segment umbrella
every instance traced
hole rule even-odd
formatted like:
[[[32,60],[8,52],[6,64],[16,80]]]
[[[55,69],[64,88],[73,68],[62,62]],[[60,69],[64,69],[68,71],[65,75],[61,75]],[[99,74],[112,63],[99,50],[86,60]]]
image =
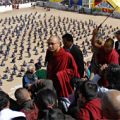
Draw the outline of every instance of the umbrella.
[[[115,8],[116,11],[120,12],[120,0],[107,0],[108,3],[114,8]]]

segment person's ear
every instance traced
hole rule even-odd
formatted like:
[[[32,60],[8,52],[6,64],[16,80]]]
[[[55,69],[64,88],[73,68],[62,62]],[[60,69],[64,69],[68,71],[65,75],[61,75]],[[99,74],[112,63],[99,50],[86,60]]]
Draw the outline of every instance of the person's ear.
[[[62,46],[62,42],[60,42],[60,48]]]

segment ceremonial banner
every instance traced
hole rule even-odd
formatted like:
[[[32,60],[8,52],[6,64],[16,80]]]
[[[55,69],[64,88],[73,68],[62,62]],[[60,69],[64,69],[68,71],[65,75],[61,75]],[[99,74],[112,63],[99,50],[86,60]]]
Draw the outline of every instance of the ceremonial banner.
[[[107,1],[115,10],[116,11],[120,12],[120,0],[107,0]]]
[[[64,0],[49,0],[49,2],[62,2]]]
[[[93,8],[97,5],[101,3],[103,0],[93,0],[92,4],[93,2]]]
[[[82,6],[82,0],[70,0],[69,3],[70,1],[70,6],[77,5]]]

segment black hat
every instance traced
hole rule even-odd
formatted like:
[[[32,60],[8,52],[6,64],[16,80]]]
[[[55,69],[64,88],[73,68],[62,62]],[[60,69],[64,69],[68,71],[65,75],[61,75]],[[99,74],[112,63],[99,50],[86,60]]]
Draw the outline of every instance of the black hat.
[[[42,66],[41,62],[39,62],[35,64],[35,68],[38,69],[40,69]]]

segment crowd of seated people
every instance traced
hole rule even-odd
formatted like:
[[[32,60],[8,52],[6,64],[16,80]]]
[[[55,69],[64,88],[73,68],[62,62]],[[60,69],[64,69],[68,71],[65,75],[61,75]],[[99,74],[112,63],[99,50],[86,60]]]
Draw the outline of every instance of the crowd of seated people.
[[[120,118],[119,112],[120,96],[120,77],[119,54],[120,44],[119,46],[120,31],[115,32],[115,36],[117,39],[114,49],[114,40],[108,37],[101,41],[98,40],[98,37],[100,29],[96,27],[93,31],[93,36],[91,40],[93,51],[93,56],[91,62],[84,62],[84,56],[78,45],[74,44],[74,38],[72,34],[65,32],[60,38],[57,33],[55,34],[51,34],[46,43],[48,47],[47,48],[45,59],[45,63],[46,71],[42,69],[42,65],[40,61],[34,64],[34,60],[32,58],[29,65],[25,62],[21,65],[27,68],[27,70],[21,68],[21,71],[25,72],[23,76],[22,83],[22,87],[17,89],[14,94],[16,99],[14,100],[8,96],[8,94],[1,90],[0,93],[0,120],[70,120],[101,120],[112,119],[119,120]],[[27,53],[29,58],[31,58],[31,39],[32,27],[29,33]],[[23,42],[24,44],[24,39],[21,40],[23,41],[20,45],[20,54],[22,58],[24,49]],[[13,74],[16,74],[17,68],[15,63],[13,68]],[[12,62],[14,64],[16,59],[14,54],[12,54]],[[38,49],[35,45],[34,50],[37,55],[38,53]],[[16,28],[17,34],[19,39],[20,34],[18,28]],[[9,54],[9,47],[8,47],[6,55],[7,57]],[[14,45],[16,46],[15,50],[17,50],[17,44],[15,41]],[[89,42],[84,44],[83,41],[83,47],[87,43],[89,47]],[[9,67],[5,70],[9,73]],[[34,38],[38,37],[35,32]],[[40,46],[44,47],[43,42]],[[28,30],[30,24],[28,21]],[[26,36],[25,32],[22,37]],[[63,31],[67,31],[65,27]],[[47,27],[45,20],[44,22]],[[58,19],[61,20],[61,18]]]
[[[75,89],[72,95],[71,94],[71,99],[66,97],[61,98],[63,99],[59,99],[56,93],[52,90],[48,88],[44,89],[42,89],[33,97],[31,92],[27,90],[29,89],[23,88],[19,88],[15,91],[15,95],[16,101],[15,101],[8,96],[8,94],[1,90],[0,93],[0,119],[3,120],[70,120],[75,120],[73,119],[80,120],[97,120],[95,119],[101,120],[112,119],[119,120],[120,118],[119,112],[120,106],[119,107],[120,101],[119,99],[120,95],[119,88],[120,69],[120,65],[111,64],[105,68],[106,70],[106,77],[108,81],[109,85],[110,86],[106,88],[102,86],[101,86],[94,81],[93,80],[78,78],[77,78],[75,83],[74,81],[75,87]],[[7,117],[6,115],[7,112]]]
[[[34,65],[35,64],[31,64],[27,66],[27,70],[23,78],[23,87],[19,88],[15,91],[15,95],[16,101],[10,98],[4,91],[0,90],[0,119],[3,120],[25,120],[23,119],[30,120],[69,120],[67,119],[74,120],[74,119],[81,120],[100,120],[113,119],[120,120],[119,109],[120,99],[119,101],[120,94],[119,89],[120,91],[120,77],[119,54],[113,48],[113,44],[114,44],[112,39],[107,39],[103,46],[95,46],[98,51],[95,55],[99,54],[99,48],[102,52],[103,56],[97,60],[99,67],[97,68],[97,72],[95,72],[92,81],[89,75],[85,74],[81,77],[79,72],[78,71],[77,65],[74,58],[75,56],[71,54],[71,50],[73,46],[76,47],[75,50],[79,48],[75,45],[69,43],[69,37],[67,41],[63,43],[66,45],[63,49],[61,46],[61,41],[59,37],[54,35],[48,39],[48,49],[46,55],[46,59],[47,71],[43,75],[43,71],[41,71],[41,65],[40,61]],[[95,41],[96,39],[95,35],[97,32],[96,28],[93,32],[92,45],[96,45]],[[93,64],[87,63],[86,64],[90,72]],[[65,36],[71,36],[68,33],[62,37],[65,39]],[[79,50],[77,55],[82,54]],[[98,62],[101,58],[102,62]],[[66,48],[67,44],[70,47]],[[84,58],[82,56],[81,60]],[[100,55],[97,57],[101,57]],[[6,113],[8,114],[6,117]],[[74,55],[74,50],[73,53]]]
[[[91,37],[92,31],[96,26],[97,25],[94,21],[90,19],[87,21],[78,20],[67,17],[63,17],[59,16],[57,17],[53,15],[41,14],[37,12],[34,12],[36,13],[32,13],[23,15],[18,15],[4,18],[0,19],[0,24],[1,28],[0,39],[2,39],[0,46],[0,66],[3,67],[1,74],[2,79],[10,81],[13,81],[17,76],[22,77],[25,71],[26,63],[27,65],[30,59],[31,64],[36,62],[34,61],[38,59],[38,57],[42,56],[42,60],[45,53],[47,44],[47,39],[52,35],[59,35],[62,39],[64,46],[65,50],[69,50],[72,55],[73,56],[78,67],[78,71],[81,75],[82,78],[84,73],[84,68],[83,64],[84,64],[83,58],[85,59],[89,58],[89,54],[93,54],[91,52],[91,47],[90,40],[89,40]],[[112,26],[106,25],[102,27],[101,28],[98,34],[101,38],[101,39],[105,39],[108,38],[107,32],[111,35],[120,28]],[[70,47],[73,43],[75,44],[71,47]],[[119,33],[116,33],[116,37],[117,35]],[[21,70],[18,69],[21,67]],[[80,47],[81,51],[79,49]],[[43,59],[42,62],[44,62]],[[14,66],[14,68],[11,67]]]

